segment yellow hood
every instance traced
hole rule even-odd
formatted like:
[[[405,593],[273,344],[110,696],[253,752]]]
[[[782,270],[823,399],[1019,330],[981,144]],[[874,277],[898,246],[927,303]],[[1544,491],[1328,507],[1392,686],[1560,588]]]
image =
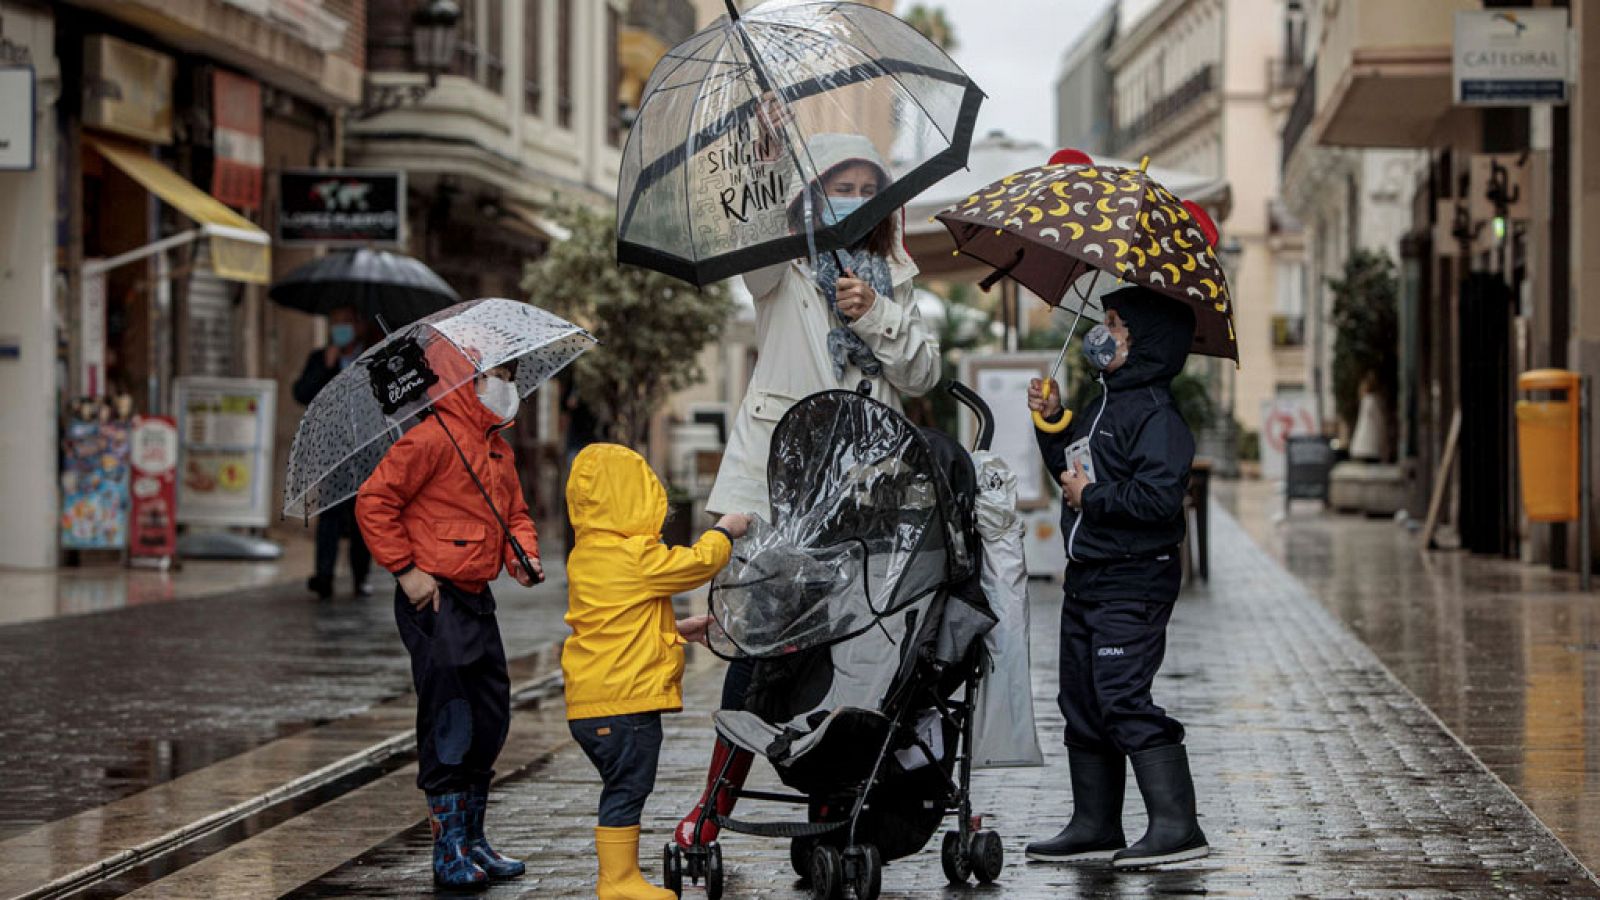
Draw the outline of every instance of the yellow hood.
[[[583,449],[574,461],[567,485],[567,500],[570,519],[578,539],[591,532],[604,532],[627,537],[660,535],[668,509],[667,495],[660,481],[644,458],[629,448],[613,444],[593,444]]]
[[[567,488],[568,510],[577,538],[567,562],[568,608],[565,620],[572,631],[562,650],[568,718],[581,719],[680,709],[685,643],[676,628],[672,596],[707,583],[727,562],[733,546],[725,533],[709,531],[692,547],[666,547],[659,539],[668,506],[665,489],[643,458],[630,449],[609,443],[587,446],[574,461]]]

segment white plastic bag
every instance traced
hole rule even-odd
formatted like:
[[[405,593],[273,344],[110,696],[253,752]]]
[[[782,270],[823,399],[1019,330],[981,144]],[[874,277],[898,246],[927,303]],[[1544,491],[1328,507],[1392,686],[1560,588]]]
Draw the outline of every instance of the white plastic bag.
[[[1023,546],[1025,525],[1016,510],[1016,478],[1004,461],[990,452],[973,453],[979,491],[975,504],[977,527],[984,543],[982,587],[999,622],[984,638],[992,669],[984,674],[977,697],[972,758],[977,769],[1044,765],[1034,719],[1029,640],[1029,607],[1026,563]]]

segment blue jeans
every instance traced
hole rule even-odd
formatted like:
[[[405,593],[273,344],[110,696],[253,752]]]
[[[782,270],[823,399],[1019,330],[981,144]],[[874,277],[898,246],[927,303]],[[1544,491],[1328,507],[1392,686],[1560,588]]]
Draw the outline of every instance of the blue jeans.
[[[601,775],[604,784],[599,805],[599,825],[603,827],[628,827],[640,825],[644,805],[654,787],[663,735],[660,712],[569,720],[569,728],[574,738]]]

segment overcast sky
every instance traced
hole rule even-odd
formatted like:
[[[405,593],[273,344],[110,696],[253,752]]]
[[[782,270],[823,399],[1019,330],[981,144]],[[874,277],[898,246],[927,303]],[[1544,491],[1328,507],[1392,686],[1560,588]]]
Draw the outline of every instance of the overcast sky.
[[[952,24],[958,46],[953,57],[988,95],[979,115],[977,137],[999,128],[1014,137],[1034,140],[1047,145],[1055,144],[1054,84],[1062,55],[1091,21],[1110,5],[1111,0],[921,0],[931,6],[942,6]],[[913,5],[913,0],[899,0],[897,10],[903,13]]]

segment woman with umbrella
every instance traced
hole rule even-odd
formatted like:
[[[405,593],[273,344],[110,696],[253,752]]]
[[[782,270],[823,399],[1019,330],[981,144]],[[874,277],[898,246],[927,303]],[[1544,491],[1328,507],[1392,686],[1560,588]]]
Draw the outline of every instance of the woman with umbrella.
[[[763,4],[743,14],[735,0],[726,0],[728,15],[671,50],[652,74],[624,151],[618,191],[618,259],[702,285],[742,274],[756,304],[759,357],[707,505],[713,511],[770,515],[765,468],[775,424],[796,401],[821,390],[859,390],[895,407],[900,393],[917,396],[933,389],[940,377],[940,347],[911,300],[915,266],[898,241],[899,209],[928,187],[965,165],[983,92],[942,50],[890,13],[861,4],[811,0]],[[710,770],[740,784],[751,760],[719,741]],[[748,662],[729,668],[723,707],[741,708],[753,668]],[[715,837],[715,816],[697,830],[694,812],[675,831],[678,844],[701,849]],[[731,810],[733,798],[723,794],[711,805],[718,817]],[[892,179],[884,158],[893,147],[900,174]],[[691,871],[706,857],[690,853]]]
[[[940,347],[935,332],[923,323],[911,293],[918,269],[899,242],[899,216],[892,215],[877,224],[855,248],[817,255],[816,261],[795,260],[748,273],[742,277],[756,302],[759,355],[744,401],[738,413],[707,507],[712,512],[753,512],[770,519],[766,470],[771,435],[778,421],[797,400],[826,389],[858,390],[898,409],[898,395],[921,396],[936,387],[941,375]],[[806,142],[807,153],[822,175],[791,196],[787,213],[793,232],[804,233],[809,212],[831,226],[889,186],[891,177],[871,141],[857,134],[817,134]],[[723,685],[722,709],[741,709],[755,664],[749,659],[731,663]],[[710,766],[709,783],[732,754],[727,780],[737,785],[748,771],[751,755],[718,739]],[[675,837],[685,847],[695,845],[694,824],[701,819],[699,806],[681,821]],[[704,844],[716,838],[714,821],[706,818],[698,842]],[[716,803],[719,817],[730,813],[735,799],[722,795]]]

